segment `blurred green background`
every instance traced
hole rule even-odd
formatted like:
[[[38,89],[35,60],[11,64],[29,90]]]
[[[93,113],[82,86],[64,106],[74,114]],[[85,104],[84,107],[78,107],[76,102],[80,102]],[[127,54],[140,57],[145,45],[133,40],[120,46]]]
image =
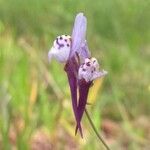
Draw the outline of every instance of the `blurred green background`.
[[[63,69],[64,66],[54,61],[50,64],[48,63],[47,56],[48,51],[55,37],[62,34],[71,34],[74,18],[78,12],[83,12],[87,18],[88,22],[88,27],[87,34],[88,44],[93,56],[97,57],[101,64],[101,67],[108,71],[109,74],[103,79],[95,81],[95,84],[90,91],[89,100],[92,105],[86,106],[95,125],[111,149],[118,150],[126,149],[133,150],[146,150],[150,149],[150,79],[150,0],[99,0],[95,1],[89,0],[41,0],[28,0],[24,1],[20,0],[0,0],[0,149],[5,150],[15,149],[22,150],[30,149],[37,150],[47,150],[51,149],[70,150],[76,150],[80,149],[87,150],[91,150],[104,149],[103,145],[99,142],[85,115],[82,122],[84,136],[84,140],[78,135],[74,135],[75,122],[71,104],[69,89],[66,75]]]

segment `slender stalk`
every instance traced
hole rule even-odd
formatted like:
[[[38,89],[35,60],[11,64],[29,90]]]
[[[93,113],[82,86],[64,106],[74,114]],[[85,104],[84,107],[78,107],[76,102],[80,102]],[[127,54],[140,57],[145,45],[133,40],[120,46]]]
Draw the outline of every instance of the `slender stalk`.
[[[87,110],[85,108],[85,113],[94,131],[98,138],[103,144],[107,150],[111,150],[110,149],[104,140],[98,132],[92,120],[91,119],[91,118]]]

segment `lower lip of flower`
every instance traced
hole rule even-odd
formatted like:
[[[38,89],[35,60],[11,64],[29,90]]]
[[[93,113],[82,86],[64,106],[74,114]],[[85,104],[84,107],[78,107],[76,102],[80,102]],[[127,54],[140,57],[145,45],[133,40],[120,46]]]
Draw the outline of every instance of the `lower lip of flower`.
[[[57,61],[62,62],[63,62],[63,63],[67,61],[70,53],[71,47],[71,39],[70,41],[71,37],[68,35],[60,35],[62,36],[58,36],[54,42],[52,47],[49,52],[48,57],[49,57],[49,61],[54,57]]]

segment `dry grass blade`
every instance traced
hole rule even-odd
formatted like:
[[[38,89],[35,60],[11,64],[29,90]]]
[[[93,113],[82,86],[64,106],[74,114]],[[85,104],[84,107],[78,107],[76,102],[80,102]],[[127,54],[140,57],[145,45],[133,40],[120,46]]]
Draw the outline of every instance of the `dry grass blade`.
[[[64,95],[62,91],[61,91],[59,87],[53,78],[51,74],[45,66],[40,58],[39,59],[37,53],[36,55],[36,50],[31,46],[23,39],[22,38],[19,42],[20,46],[30,55],[37,65],[38,65],[39,69],[47,81],[48,83],[51,87],[53,89],[54,93],[59,100],[62,99],[63,99],[64,96],[62,95]]]

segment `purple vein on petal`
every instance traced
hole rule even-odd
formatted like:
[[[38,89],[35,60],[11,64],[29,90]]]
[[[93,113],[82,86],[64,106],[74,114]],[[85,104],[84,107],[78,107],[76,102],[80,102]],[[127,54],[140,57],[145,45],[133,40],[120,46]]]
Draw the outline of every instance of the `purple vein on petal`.
[[[58,41],[58,37],[56,40],[56,42],[59,46],[59,50],[61,47],[64,47],[64,44],[60,44]]]
[[[87,103],[87,99],[90,86],[91,86],[92,82],[87,82],[84,80],[80,80],[79,83],[79,100],[77,109],[79,118],[79,124],[80,124],[84,111]],[[76,127],[75,134],[76,134],[79,128],[78,123]]]
[[[70,55],[68,56],[72,57],[75,53],[76,52],[81,53],[78,51],[82,50],[80,49],[82,44],[85,40],[86,32],[87,22],[86,17],[82,14],[84,13],[80,13],[76,16],[73,29],[72,34],[72,47],[70,53]]]
[[[79,119],[77,107],[77,80],[76,73],[77,75],[78,66],[74,57],[71,59],[71,62],[69,59],[65,67],[65,70],[67,74],[70,88],[71,93],[72,105],[76,121],[77,124],[81,135],[81,137],[83,137],[82,130]]]

